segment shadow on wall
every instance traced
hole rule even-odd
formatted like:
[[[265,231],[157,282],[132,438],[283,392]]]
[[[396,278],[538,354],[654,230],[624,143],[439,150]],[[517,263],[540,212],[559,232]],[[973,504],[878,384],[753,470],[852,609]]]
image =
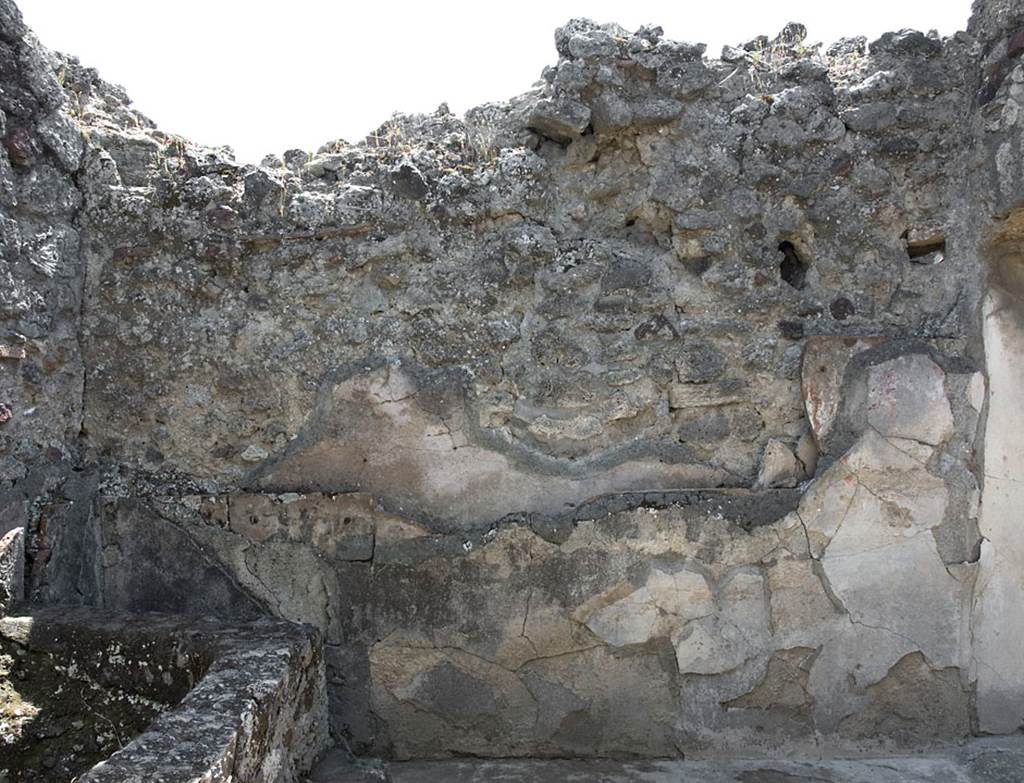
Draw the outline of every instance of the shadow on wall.
[[[1012,321],[1016,323],[1017,327],[1024,331],[1024,207],[1018,207],[995,221],[986,251],[989,262],[989,286],[997,302],[997,312],[1003,322],[1012,322],[1007,316],[1013,315]]]

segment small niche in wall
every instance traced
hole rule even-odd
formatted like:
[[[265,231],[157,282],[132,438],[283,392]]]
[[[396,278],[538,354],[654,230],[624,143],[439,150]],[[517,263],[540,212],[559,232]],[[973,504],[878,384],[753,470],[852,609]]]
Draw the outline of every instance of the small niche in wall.
[[[785,240],[780,243],[778,247],[783,256],[779,266],[781,279],[795,289],[802,290],[806,285],[806,279],[810,264],[801,254],[792,242]]]
[[[944,262],[946,255],[946,238],[942,235],[934,235],[921,239],[910,240],[910,231],[909,229],[902,234],[902,237],[910,263],[921,265],[934,265]]]

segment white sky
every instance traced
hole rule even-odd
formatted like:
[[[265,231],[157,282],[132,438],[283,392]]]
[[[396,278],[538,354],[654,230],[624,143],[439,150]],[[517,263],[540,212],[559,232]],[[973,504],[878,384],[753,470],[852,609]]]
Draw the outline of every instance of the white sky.
[[[430,111],[446,100],[454,112],[524,92],[556,58],[553,29],[574,16],[618,22],[631,31],[645,22],[660,24],[669,38],[709,43],[709,54],[717,56],[723,44],[736,44],[762,34],[775,35],[788,20],[806,24],[812,41],[830,42],[845,35],[865,34],[872,40],[884,31],[909,27],[949,34],[965,27],[971,0],[670,0],[521,0],[509,2],[399,2],[395,0],[278,0],[18,0],[26,21],[49,47],[78,56],[85,65],[97,67],[105,80],[124,85],[140,110],[164,129],[204,144],[233,146],[240,161],[257,162],[264,154],[294,148],[313,150],[330,139],[357,141],[396,111]]]

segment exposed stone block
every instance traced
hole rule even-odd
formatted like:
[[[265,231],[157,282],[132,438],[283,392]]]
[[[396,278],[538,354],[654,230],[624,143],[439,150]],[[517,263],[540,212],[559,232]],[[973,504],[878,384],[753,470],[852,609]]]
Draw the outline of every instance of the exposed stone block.
[[[24,548],[24,528],[16,528],[6,533],[0,540],[0,618],[11,611],[11,609],[24,599],[25,573]]]

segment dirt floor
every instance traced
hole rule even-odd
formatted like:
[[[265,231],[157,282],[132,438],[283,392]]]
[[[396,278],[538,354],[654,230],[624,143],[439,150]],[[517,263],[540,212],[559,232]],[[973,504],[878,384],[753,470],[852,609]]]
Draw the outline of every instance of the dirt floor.
[[[165,706],[131,693],[102,686],[86,675],[71,661],[64,661],[48,653],[29,651],[17,643],[0,637],[0,783],[66,783],[122,747],[143,730]]]

